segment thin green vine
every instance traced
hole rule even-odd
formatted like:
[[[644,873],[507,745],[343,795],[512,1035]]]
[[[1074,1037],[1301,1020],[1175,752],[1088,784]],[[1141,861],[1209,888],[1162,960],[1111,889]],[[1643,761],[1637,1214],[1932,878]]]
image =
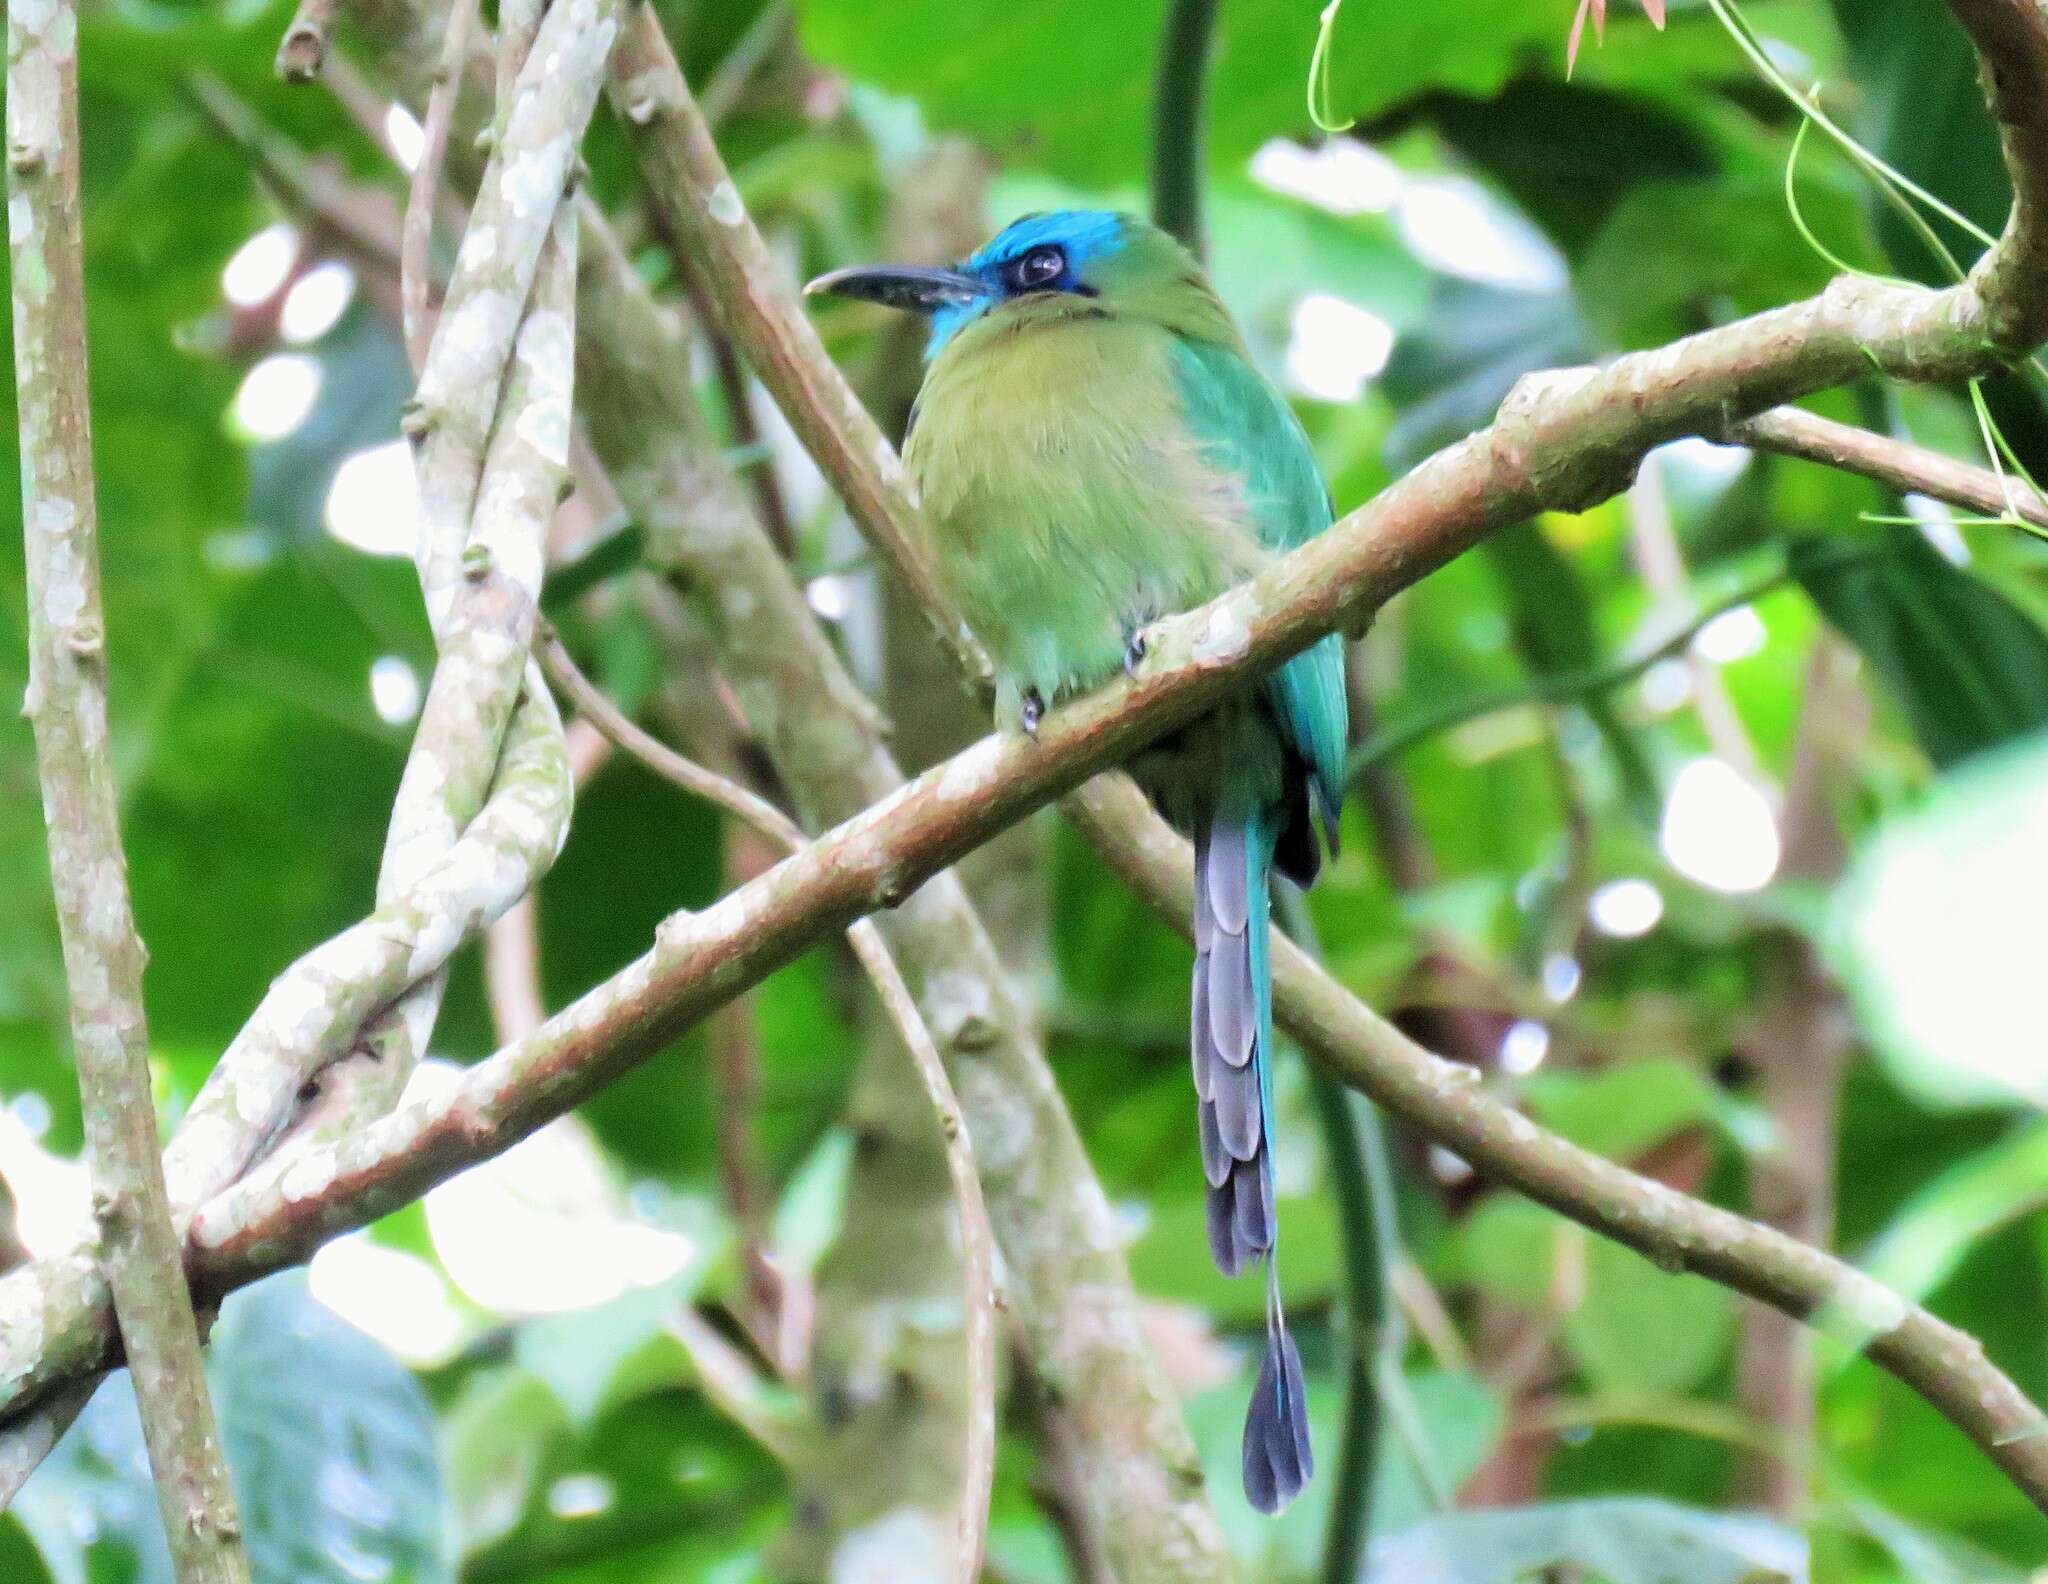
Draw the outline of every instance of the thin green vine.
[[[1792,225],[1818,256],[1840,273],[1899,286],[1912,283],[1854,266],[1827,246],[1807,222],[1797,197],[1797,169],[1807,134],[1817,125],[1834,140],[1957,281],[1966,279],[1965,269],[1916,203],[1957,226],[1988,248],[1997,244],[1991,234],[1875,154],[1837,124],[1820,106],[1821,84],[1802,94],[1775,64],[1734,0],[1707,0],[1715,16],[1759,74],[1801,113],[1785,169],[1784,196]],[[1989,465],[1998,478],[2007,510],[1995,519],[1975,516],[1953,518],[1960,524],[2015,527],[2034,537],[2048,539],[2048,534],[2024,519],[2017,509],[2005,464],[2009,463],[2039,499],[2048,500],[1998,427],[1985,401],[1980,378],[1968,381],[1971,403]],[[1902,520],[1865,513],[1865,521],[1893,522]],[[2038,355],[2030,361],[2047,374]]]
[[[1327,133],[1341,133],[1356,125],[1354,116],[1338,121],[1331,106],[1330,57],[1334,28],[1343,0],[1330,0],[1321,12],[1309,69],[1307,88],[1307,106],[1310,119],[1314,126]]]

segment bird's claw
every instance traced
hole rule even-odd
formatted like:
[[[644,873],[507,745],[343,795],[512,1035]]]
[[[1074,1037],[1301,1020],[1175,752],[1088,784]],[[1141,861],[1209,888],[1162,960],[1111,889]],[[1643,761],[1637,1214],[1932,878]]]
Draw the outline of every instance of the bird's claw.
[[[1026,734],[1035,738],[1039,726],[1044,716],[1046,705],[1036,687],[1025,691],[1020,704],[1019,717],[1022,728]]]
[[[1123,669],[1128,678],[1136,679],[1141,664],[1149,651],[1149,643],[1145,629],[1137,628],[1130,633],[1122,657]]]

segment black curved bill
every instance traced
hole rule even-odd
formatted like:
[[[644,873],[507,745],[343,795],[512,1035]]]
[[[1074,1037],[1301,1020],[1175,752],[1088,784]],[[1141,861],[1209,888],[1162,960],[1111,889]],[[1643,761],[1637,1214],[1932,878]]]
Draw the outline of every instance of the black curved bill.
[[[967,305],[989,294],[986,286],[974,277],[951,269],[910,266],[883,265],[845,267],[817,277],[805,286],[805,295],[830,294],[878,303],[889,307],[928,314],[946,305]]]

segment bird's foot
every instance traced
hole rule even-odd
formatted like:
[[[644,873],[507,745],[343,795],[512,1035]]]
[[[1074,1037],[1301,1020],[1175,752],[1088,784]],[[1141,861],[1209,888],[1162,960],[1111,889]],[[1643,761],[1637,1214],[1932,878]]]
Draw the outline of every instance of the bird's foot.
[[[1136,679],[1141,664],[1149,651],[1149,642],[1146,629],[1137,627],[1129,634],[1122,658],[1123,669],[1128,678]]]
[[[1024,691],[1019,710],[1019,718],[1022,728],[1027,735],[1035,738],[1046,708],[1043,698],[1035,687]]]

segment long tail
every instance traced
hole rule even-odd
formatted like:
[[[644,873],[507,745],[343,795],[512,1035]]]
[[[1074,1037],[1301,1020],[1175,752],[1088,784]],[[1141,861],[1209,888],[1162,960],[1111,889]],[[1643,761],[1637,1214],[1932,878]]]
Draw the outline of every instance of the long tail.
[[[1300,1358],[1285,1325],[1277,1276],[1277,1238],[1270,1125],[1272,1024],[1269,955],[1270,901],[1269,884],[1280,820],[1277,811],[1257,810],[1249,814],[1218,814],[1197,834],[1194,897],[1196,956],[1192,990],[1191,1045],[1207,1191],[1207,1223],[1211,1251],[1220,1270],[1233,1276],[1263,1257],[1267,1261],[1266,1348],[1246,1419],[1242,1476],[1247,1497],[1260,1512],[1278,1513],[1298,1494],[1313,1473]]]

